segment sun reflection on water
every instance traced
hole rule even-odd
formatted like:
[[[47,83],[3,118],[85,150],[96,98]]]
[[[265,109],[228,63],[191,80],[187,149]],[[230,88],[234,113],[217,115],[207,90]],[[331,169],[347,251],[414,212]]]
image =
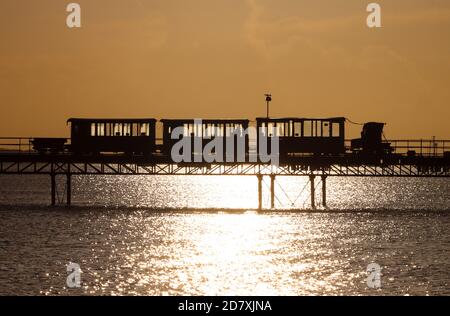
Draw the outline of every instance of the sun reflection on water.
[[[308,205],[300,211],[280,211],[281,204],[276,205],[278,209],[270,212],[255,212],[257,181],[252,177],[87,177],[74,179],[74,203],[81,206],[70,209],[15,207],[0,212],[0,245],[4,254],[0,259],[3,278],[0,279],[0,293],[33,294],[102,294],[123,295],[136,294],[159,295],[224,295],[375,294],[366,284],[366,266],[373,261],[383,266],[383,294],[410,294],[449,293],[446,284],[450,267],[448,262],[449,224],[448,208],[450,183],[439,178],[419,183],[412,179],[330,179],[328,189],[330,212],[309,213]],[[82,270],[82,289],[66,289],[66,265],[68,261],[78,263]],[[296,197],[307,179],[280,178],[280,183],[290,197]],[[23,195],[14,196],[14,187],[23,189],[27,184],[9,180],[8,185],[0,185],[14,199]],[[36,182],[38,201],[45,201],[48,193],[44,183]],[[388,207],[407,211],[383,211]],[[267,204],[267,187],[263,195]],[[366,208],[376,209],[360,213]],[[278,187],[277,194],[284,194]],[[28,234],[16,234],[22,230]]]

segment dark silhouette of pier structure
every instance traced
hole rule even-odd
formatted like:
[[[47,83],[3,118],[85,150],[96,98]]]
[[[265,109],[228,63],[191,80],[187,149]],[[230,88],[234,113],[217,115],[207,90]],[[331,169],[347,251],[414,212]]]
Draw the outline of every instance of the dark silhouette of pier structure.
[[[279,130],[279,160],[276,165],[259,159],[261,155],[259,141],[249,140],[248,134],[241,136],[245,143],[246,159],[242,162],[174,162],[170,154],[172,144],[171,133],[177,127],[184,128],[186,137],[197,138],[203,146],[212,140],[207,128],[215,127],[215,136],[227,137],[229,128],[247,128],[250,120],[205,120],[201,126],[196,126],[193,120],[161,120],[164,126],[162,139],[156,138],[156,119],[68,119],[71,126],[71,138],[34,138],[6,137],[0,138],[0,174],[31,175],[49,175],[51,183],[51,204],[56,206],[57,188],[56,176],[66,177],[65,193],[67,206],[72,204],[72,177],[87,175],[140,175],[252,176],[257,178],[258,210],[263,210],[263,178],[270,178],[270,209],[275,207],[275,185],[277,176],[308,176],[310,185],[311,208],[316,209],[316,184],[321,184],[322,206],[327,208],[327,177],[408,177],[427,178],[450,177],[450,140],[384,140],[383,123],[370,122],[363,125],[360,139],[344,140],[344,118],[313,119],[297,118],[274,119],[267,117],[256,119],[258,130],[268,138],[274,137],[271,131]]]
[[[393,154],[381,159],[373,160],[357,155],[314,156],[299,156],[281,160],[278,166],[260,162],[248,162],[234,163],[230,162],[216,163],[193,162],[189,163],[174,163],[168,156],[158,156],[150,158],[143,156],[109,155],[80,156],[69,153],[52,153],[42,154],[33,150],[32,138],[0,138],[0,174],[31,175],[49,175],[51,183],[51,205],[56,205],[57,187],[56,176],[62,176],[66,177],[65,194],[65,203],[70,206],[72,202],[72,177],[87,175],[157,175],[186,176],[190,175],[203,176],[217,175],[224,176],[253,176],[257,178],[258,204],[258,209],[263,210],[263,178],[270,178],[270,209],[275,207],[275,182],[277,177],[288,176],[303,176],[308,177],[310,184],[311,208],[316,209],[316,184],[321,184],[322,206],[326,207],[327,177],[415,177],[419,178],[450,177],[450,140],[391,140]],[[346,141],[348,147],[350,141]]]

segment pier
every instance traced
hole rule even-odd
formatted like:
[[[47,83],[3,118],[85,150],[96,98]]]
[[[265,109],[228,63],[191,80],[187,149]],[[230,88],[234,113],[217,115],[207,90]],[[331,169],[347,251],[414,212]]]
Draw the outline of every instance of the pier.
[[[48,175],[51,185],[50,200],[52,205],[57,205],[57,176],[62,176],[66,178],[65,193],[65,204],[72,205],[72,176],[97,175],[107,176],[122,175],[132,175],[209,176],[254,176],[257,180],[258,211],[263,209],[263,181],[267,178],[270,184],[270,208],[274,209],[276,196],[275,185],[278,177],[291,176],[303,176],[308,178],[310,185],[309,192],[311,199],[310,204],[312,209],[317,208],[316,193],[316,185],[321,183],[321,201],[323,207],[327,208],[327,177],[416,177],[423,178],[450,177],[450,158],[447,153],[450,148],[450,141],[433,140],[433,146],[428,146],[426,141],[390,141],[394,144],[400,144],[395,149],[397,154],[375,161],[366,158],[353,155],[327,156],[311,156],[293,157],[281,160],[278,166],[265,163],[196,163],[173,163],[170,158],[163,155],[157,155],[151,158],[135,156],[117,155],[80,156],[68,153],[40,154],[31,150],[30,139],[22,138],[0,138],[0,149],[0,174],[29,175]],[[4,150],[9,146],[13,146],[16,150]],[[413,147],[417,154],[412,156],[411,151]]]

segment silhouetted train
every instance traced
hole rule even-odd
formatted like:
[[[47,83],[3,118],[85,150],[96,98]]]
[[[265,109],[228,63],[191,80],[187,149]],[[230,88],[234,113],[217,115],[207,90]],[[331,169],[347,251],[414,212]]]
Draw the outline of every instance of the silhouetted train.
[[[207,147],[211,147],[213,141],[221,138],[222,149],[216,156],[217,161],[236,161],[239,145],[245,154],[244,160],[248,162],[249,152],[249,136],[248,129],[250,121],[246,119],[232,119],[204,120],[197,122],[193,119],[162,119],[162,144],[157,144],[156,131],[157,120],[153,118],[137,119],[88,119],[72,118],[66,122],[71,125],[71,142],[67,145],[67,138],[36,138],[32,140],[33,148],[41,154],[65,153],[80,156],[92,156],[108,154],[135,156],[141,156],[150,158],[158,156],[171,157],[173,146],[182,138],[189,137],[191,161],[202,161],[206,158],[202,155]],[[345,118],[340,116],[335,118],[256,118],[256,130],[257,156],[262,153],[271,154],[271,140],[276,134],[279,138],[279,155],[280,159],[299,156],[342,156],[349,153],[355,155],[376,156],[378,157],[392,153],[392,147],[382,139],[384,123],[371,122],[364,124],[360,138],[351,140],[350,148],[345,147]],[[267,148],[260,148],[260,137],[266,137]],[[178,136],[173,133],[178,127]]]

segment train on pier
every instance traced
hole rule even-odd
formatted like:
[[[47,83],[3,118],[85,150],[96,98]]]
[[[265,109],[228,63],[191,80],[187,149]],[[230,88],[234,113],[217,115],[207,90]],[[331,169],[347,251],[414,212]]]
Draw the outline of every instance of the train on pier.
[[[250,136],[247,131],[251,123],[249,119],[209,119],[205,120],[185,119],[164,119],[158,120],[154,118],[126,119],[116,119],[70,118],[67,122],[70,127],[70,141],[66,138],[36,138],[32,139],[33,150],[42,155],[68,154],[83,157],[118,155],[138,157],[144,157],[149,160],[159,157],[170,159],[173,145],[181,139],[188,137],[192,144],[189,148],[193,162],[195,157],[214,141],[221,137],[223,149],[219,152],[224,157],[219,157],[221,161],[229,161],[229,157],[225,156],[232,153],[236,159],[237,145],[242,143],[246,162],[250,155]],[[352,139],[349,147],[345,142],[345,125],[346,119],[342,117],[324,118],[257,118],[253,123],[256,133],[256,155],[260,156],[263,150],[265,154],[272,154],[272,137],[278,137],[278,145],[277,152],[280,160],[309,156],[315,157],[319,156],[332,157],[350,155],[362,157],[382,157],[392,154],[393,150],[389,142],[383,140],[383,131],[384,123],[370,122],[363,124],[360,138]],[[157,123],[162,125],[162,137],[156,138]],[[266,148],[262,148],[260,138],[266,138]],[[175,138],[173,132],[177,129],[178,133]]]

